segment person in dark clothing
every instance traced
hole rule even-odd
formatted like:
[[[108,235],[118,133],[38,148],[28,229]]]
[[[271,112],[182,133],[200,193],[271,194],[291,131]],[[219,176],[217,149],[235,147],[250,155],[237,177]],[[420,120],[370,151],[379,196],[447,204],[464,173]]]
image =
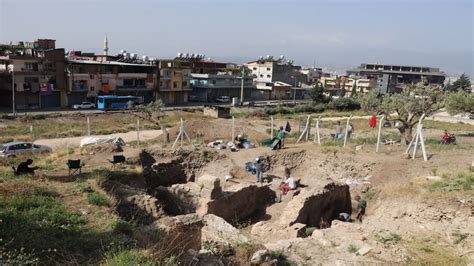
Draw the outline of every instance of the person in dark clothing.
[[[14,168],[16,176],[17,175],[26,174],[30,174],[34,175],[34,171],[38,169],[38,167],[30,167],[30,166],[33,162],[33,160],[32,159],[28,159],[25,161],[20,163],[16,169]]]
[[[282,144],[287,134],[283,127],[280,127],[280,129],[277,133],[276,140],[277,138],[278,142],[273,149],[273,150],[277,149],[281,149],[282,148]]]
[[[367,209],[367,204],[366,200],[362,199],[361,198],[358,194],[357,196],[356,194],[355,199],[358,203],[356,208],[357,210],[356,214],[356,218],[359,223],[362,223],[363,216],[365,215],[366,207]]]

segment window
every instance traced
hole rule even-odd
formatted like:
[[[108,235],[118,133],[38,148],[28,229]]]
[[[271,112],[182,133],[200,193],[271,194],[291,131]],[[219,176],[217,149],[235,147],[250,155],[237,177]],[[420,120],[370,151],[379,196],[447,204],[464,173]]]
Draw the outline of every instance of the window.
[[[266,67],[267,71],[271,71],[271,68],[267,67],[267,69]]]
[[[271,78],[271,74],[270,76],[268,73],[267,78]]]
[[[186,87],[187,86],[187,82],[185,81],[182,82],[182,87]]]
[[[75,80],[73,83],[73,91],[86,91],[87,89],[87,81],[81,80]]]
[[[123,82],[123,86],[133,87],[134,86],[133,79],[124,79]]]
[[[177,88],[178,87],[178,83],[177,82],[173,82],[173,88]]]
[[[263,78],[263,74],[260,74],[260,78]]]
[[[55,71],[55,68],[53,63],[51,63],[47,62],[49,63],[45,63],[44,62],[43,67],[45,71]]]
[[[253,67],[253,70],[257,70],[257,68],[255,67]]]
[[[24,68],[25,70],[34,71],[38,71],[38,65],[37,63],[27,62],[25,64],[25,68]]]
[[[93,86],[91,86],[90,89],[91,92],[95,91],[95,87]]]
[[[136,80],[135,81],[135,87],[145,87],[145,79],[138,79]]]

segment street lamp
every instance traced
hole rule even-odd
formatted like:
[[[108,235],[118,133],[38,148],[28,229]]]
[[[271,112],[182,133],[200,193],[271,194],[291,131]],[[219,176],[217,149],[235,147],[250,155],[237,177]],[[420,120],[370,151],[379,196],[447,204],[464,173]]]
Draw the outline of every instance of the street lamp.
[[[12,64],[8,66],[11,70],[12,76],[12,112],[14,118],[16,115],[15,97],[15,82],[14,69],[14,65]]]

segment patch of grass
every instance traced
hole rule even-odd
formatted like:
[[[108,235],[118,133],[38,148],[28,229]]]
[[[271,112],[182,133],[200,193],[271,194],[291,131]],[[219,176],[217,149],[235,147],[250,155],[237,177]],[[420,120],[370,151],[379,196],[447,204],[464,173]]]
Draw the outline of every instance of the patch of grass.
[[[21,252],[13,257],[19,258],[30,259],[32,253],[43,254],[47,253],[46,260],[57,258],[60,252],[64,254],[73,254],[79,249],[88,247],[94,249],[99,248],[91,243],[87,243],[83,237],[85,221],[77,214],[68,212],[61,203],[58,194],[54,191],[39,187],[32,187],[25,184],[23,189],[9,192],[12,194],[7,194],[3,191],[1,196],[0,207],[0,237],[4,243],[8,243],[8,252]],[[20,183],[11,186],[16,187],[20,185]],[[53,252],[55,249],[59,253]]]
[[[368,200],[372,200],[373,199],[378,195],[379,191],[375,189],[372,188],[370,189],[365,192],[363,192],[363,197]]]
[[[92,192],[87,195],[87,199],[90,204],[98,206],[106,206],[110,203],[109,202],[108,198],[98,192]]]
[[[454,238],[454,244],[458,244],[462,242],[464,240],[470,235],[466,233],[462,233],[458,231],[458,232],[451,233]]]
[[[426,241],[417,242],[408,243],[407,250],[414,263],[421,265],[465,265],[466,261],[452,250],[447,248],[444,248],[433,243]]]
[[[130,249],[128,250],[124,250],[114,253],[108,253],[105,257],[101,265],[108,266],[123,266],[131,265],[154,266],[158,266],[162,264],[149,255],[145,250],[141,249]]]
[[[347,248],[347,251],[351,253],[356,253],[359,249],[356,245],[352,244],[349,244]]]
[[[427,129],[431,129],[444,130],[448,129],[451,131],[474,131],[474,125],[462,123],[453,123],[440,121],[428,120],[424,120],[423,123],[423,127]]]
[[[390,244],[394,245],[399,243],[401,241],[402,237],[399,235],[395,233],[388,233],[382,231],[374,235],[377,241],[382,243],[385,244]]]
[[[472,190],[472,188],[474,181],[474,173],[470,172],[459,172],[456,176],[455,178],[444,177],[443,180],[434,182],[434,183],[428,185],[428,189],[432,192],[437,190],[454,191],[468,191]]]

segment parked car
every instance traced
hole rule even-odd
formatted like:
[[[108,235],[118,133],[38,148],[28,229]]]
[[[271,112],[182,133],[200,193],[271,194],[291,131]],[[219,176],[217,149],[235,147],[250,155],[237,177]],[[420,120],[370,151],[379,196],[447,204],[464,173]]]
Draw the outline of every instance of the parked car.
[[[51,152],[52,150],[49,146],[43,145],[33,144],[30,142],[11,142],[0,145],[0,158],[14,157],[21,154],[30,153],[34,153]]]
[[[199,101],[199,97],[195,95],[189,95],[188,97],[188,101],[191,102],[195,102]]]
[[[74,104],[72,107],[72,108],[77,110],[80,109],[91,109],[96,108],[96,105],[94,103],[88,102],[83,102],[79,104]]]
[[[227,103],[227,102],[231,102],[231,98],[228,96],[220,96],[216,97],[216,102]]]

